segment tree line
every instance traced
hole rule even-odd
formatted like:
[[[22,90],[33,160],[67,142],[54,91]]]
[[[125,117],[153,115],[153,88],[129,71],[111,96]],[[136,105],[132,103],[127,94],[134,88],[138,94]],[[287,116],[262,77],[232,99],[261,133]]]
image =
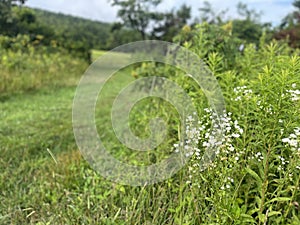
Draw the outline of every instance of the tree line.
[[[24,7],[25,0],[0,0],[0,35],[11,37],[15,37],[19,35],[28,35],[32,42],[37,41],[41,44],[47,46],[58,46],[67,50],[71,53],[78,52],[84,53],[87,58],[89,57],[87,53],[90,49],[99,49],[108,50],[125,43],[139,40],[152,39],[168,41],[173,41],[177,34],[181,32],[182,28],[185,26],[193,27],[200,23],[214,24],[222,27],[230,32],[232,36],[248,42],[259,44],[260,37],[265,33],[268,39],[287,40],[290,46],[298,48],[300,44],[300,0],[295,0],[293,4],[295,10],[282,19],[282,24],[276,27],[272,27],[271,23],[262,23],[260,20],[260,14],[243,3],[239,3],[236,9],[239,16],[235,19],[228,19],[226,10],[216,13],[212,6],[208,1],[204,1],[201,8],[199,8],[199,17],[193,18],[191,14],[191,7],[186,4],[181,5],[178,9],[170,9],[164,12],[158,12],[157,8],[164,0],[110,0],[111,5],[118,8],[118,17],[120,22],[111,24],[99,22],[72,16]]]

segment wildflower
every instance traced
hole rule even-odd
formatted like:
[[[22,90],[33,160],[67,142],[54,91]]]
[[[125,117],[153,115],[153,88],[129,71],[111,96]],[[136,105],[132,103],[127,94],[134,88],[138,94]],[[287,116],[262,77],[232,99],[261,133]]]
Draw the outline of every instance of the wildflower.
[[[235,149],[231,144],[230,147],[227,149],[232,152],[235,150]]]
[[[254,157],[252,157],[252,159],[256,158],[260,163],[264,158],[261,152],[257,152],[259,153],[256,153]]]
[[[236,133],[232,134],[232,137],[237,138],[241,137],[240,136],[240,134],[234,134]]]
[[[234,182],[234,180],[230,177],[228,177],[228,180],[232,182],[233,184]]]
[[[289,94],[290,94],[291,100],[294,101],[298,101],[300,98],[300,90],[289,90],[285,91]]]
[[[299,150],[299,143],[298,141],[300,137],[300,128],[298,127],[297,126],[294,130],[294,133],[292,133],[288,136],[290,137],[284,138],[283,137],[282,142],[285,143],[290,146],[292,150]]]
[[[193,116],[188,116],[186,120],[186,129],[185,133],[186,141],[178,143],[173,145],[174,152],[179,153],[179,149],[183,149],[185,157],[190,157],[191,163],[189,167],[190,179],[192,185],[197,187],[197,180],[192,181],[193,177],[198,173],[201,166],[202,155],[206,150],[213,151],[216,157],[226,157],[226,154],[233,154],[236,150],[232,143],[234,139],[239,138],[243,132],[243,130],[239,125],[237,120],[233,121],[231,117],[232,113],[228,113],[224,112],[224,114],[218,117],[212,109],[204,109],[205,114],[202,117],[202,121],[196,121],[193,112]],[[236,153],[232,158],[237,162],[240,158],[240,154]],[[223,186],[223,190],[230,188],[230,184],[228,184]],[[211,168],[215,168],[217,164],[213,163],[209,163]],[[228,178],[231,183],[233,183],[233,178]],[[230,163],[229,167],[234,167]],[[249,91],[245,93],[252,93]]]
[[[232,98],[232,100],[237,101],[241,101],[243,97],[244,98],[248,100],[248,99],[252,98],[253,91],[252,90],[247,88],[247,86],[241,86],[234,88],[234,92],[237,96],[236,98]]]

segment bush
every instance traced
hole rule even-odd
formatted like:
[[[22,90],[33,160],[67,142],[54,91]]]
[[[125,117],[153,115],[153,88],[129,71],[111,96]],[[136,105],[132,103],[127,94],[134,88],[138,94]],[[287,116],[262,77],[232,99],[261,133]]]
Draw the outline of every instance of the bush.
[[[193,87],[188,79],[184,78],[184,72],[154,63],[145,63],[131,73],[135,78],[168,74],[168,78],[172,79],[185,88],[189,95],[193,98],[200,116],[200,123],[197,131],[192,138],[200,143],[193,151],[192,159],[188,166],[187,172],[182,171],[180,176],[181,192],[181,209],[185,207],[184,217],[177,218],[178,214],[173,214],[181,223],[188,220],[190,224],[252,224],[299,224],[300,180],[300,85],[299,81],[300,59],[298,52],[288,47],[286,43],[281,43],[274,41],[265,44],[265,36],[261,37],[259,46],[244,43],[240,40],[232,37],[229,31],[213,25],[203,24],[197,26],[193,29],[184,28],[181,35],[174,39],[201,57],[217,78],[222,89],[226,102],[227,112],[221,117],[222,125],[225,130],[224,138],[219,145],[215,160],[204,172],[199,164],[202,154],[206,147],[212,145],[211,126],[213,115],[207,104],[203,99],[203,93],[198,89]],[[170,140],[176,140],[178,134],[174,133]],[[173,147],[174,151],[181,145],[175,143]],[[241,44],[245,45],[243,50],[238,50]]]

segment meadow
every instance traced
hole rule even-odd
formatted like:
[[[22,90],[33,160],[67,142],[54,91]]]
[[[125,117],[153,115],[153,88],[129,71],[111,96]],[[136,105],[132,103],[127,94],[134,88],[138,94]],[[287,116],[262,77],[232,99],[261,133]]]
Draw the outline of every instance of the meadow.
[[[152,153],[130,154],[129,150],[116,141],[110,125],[109,114],[114,98],[124,85],[140,77],[147,77],[151,75],[165,75],[183,87],[193,100],[200,119],[196,134],[192,138],[199,142],[189,163],[170,179],[156,184],[139,187],[133,187],[112,182],[98,175],[83,158],[75,142],[72,127],[72,103],[78,82],[88,65],[85,61],[63,53],[26,52],[7,50],[1,54],[0,109],[1,113],[0,136],[0,224],[162,224],[300,224],[300,84],[299,80],[300,64],[299,52],[291,49],[284,43],[276,42],[266,43],[262,36],[259,47],[246,43],[243,51],[239,51],[236,42],[225,30],[217,29],[216,37],[224,36],[223,43],[217,37],[212,41],[208,25],[203,24],[192,30],[183,29],[181,36],[176,37],[178,42],[201,57],[216,77],[221,87],[226,103],[226,111],[222,116],[222,125],[226,132],[215,159],[205,171],[200,170],[199,155],[211,142],[210,136],[212,112],[202,91],[193,85],[193,81],[185,78],[182,71],[150,63],[144,63],[127,68],[119,72],[111,78],[102,94],[103,101],[97,103],[96,112],[97,128],[107,147],[118,158],[133,164],[152,164],[176,150],[179,136],[178,125],[181,123],[174,108],[158,99],[147,99],[134,108],[131,116],[132,128],[139,137],[147,136],[149,118],[160,116],[168,122],[168,133],[166,141]],[[93,51],[94,60],[105,52]]]

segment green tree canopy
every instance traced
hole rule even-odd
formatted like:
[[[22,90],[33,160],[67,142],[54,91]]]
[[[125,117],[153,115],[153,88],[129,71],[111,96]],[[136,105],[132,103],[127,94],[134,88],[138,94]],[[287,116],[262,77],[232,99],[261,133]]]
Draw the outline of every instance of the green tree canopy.
[[[204,1],[203,4],[203,6],[199,8],[200,16],[201,17],[197,18],[195,22],[198,23],[206,22],[210,24],[222,24],[226,13],[227,13],[228,10],[227,9],[220,11],[222,12],[216,13],[215,10],[213,8],[212,4],[208,1]]]
[[[162,0],[111,0],[113,6],[117,6],[120,8],[118,12],[118,16],[122,21],[121,23],[123,26],[131,28],[139,32],[143,40],[147,38],[147,32],[151,27],[153,22],[161,20],[163,17],[161,13],[155,12],[154,8],[160,4]]]
[[[238,19],[234,19],[232,22],[233,29],[232,30],[233,35],[245,41],[257,44],[259,43],[259,40],[262,35],[264,30],[267,30],[271,25],[268,23],[264,23],[266,24],[261,23],[260,20],[261,13],[256,11],[253,9],[249,9],[247,5],[243,3],[239,2],[237,5],[237,11],[240,18]]]
[[[274,37],[279,40],[282,39],[288,40],[289,45],[294,48],[299,48],[300,46],[300,0],[296,0],[292,3],[295,8],[295,10],[287,15],[282,21],[281,25],[279,27],[279,31],[275,33]]]
[[[12,7],[19,4],[24,4],[26,0],[0,0],[0,34],[6,34],[11,26],[13,22],[13,20]]]
[[[159,39],[167,41],[172,41],[174,37],[175,36],[179,33],[183,26],[187,24],[189,19],[191,18],[191,7],[190,7],[185,4],[183,4],[177,11],[173,10],[163,15],[163,19],[161,23],[153,29],[152,33],[152,37],[156,39]]]

